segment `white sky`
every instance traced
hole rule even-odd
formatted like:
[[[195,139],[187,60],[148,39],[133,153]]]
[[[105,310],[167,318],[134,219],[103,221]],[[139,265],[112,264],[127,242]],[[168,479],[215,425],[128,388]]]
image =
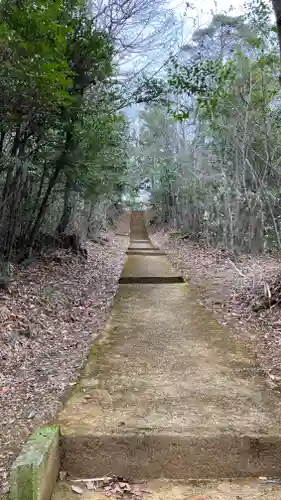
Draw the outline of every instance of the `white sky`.
[[[178,19],[180,25],[180,29],[177,27],[175,32],[170,35],[172,38],[168,36],[166,50],[163,51],[163,46],[158,50],[149,51],[143,54],[135,54],[132,60],[131,54],[128,55],[128,61],[122,61],[123,68],[127,68],[131,69],[134,64],[134,68],[142,67],[146,60],[152,68],[152,73],[154,67],[161,66],[163,62],[167,59],[171,53],[177,53],[181,46],[189,42],[194,31],[207,26],[211,21],[214,14],[223,13],[229,13],[234,16],[243,13],[243,5],[246,0],[191,0],[188,2],[185,0],[168,0],[164,2],[165,6],[173,10]]]
[[[177,53],[179,48],[190,41],[193,32],[200,28],[206,27],[211,21],[214,14],[223,13],[228,13],[233,16],[243,14],[244,8],[245,0],[191,0],[188,2],[185,0],[168,0],[168,4],[175,12],[180,19],[182,28],[180,34],[177,29],[176,44],[173,48],[172,52]],[[155,56],[155,53],[138,56],[137,60],[132,63],[130,60],[127,67],[132,68],[133,63],[138,67],[142,68],[146,62],[148,62],[147,73],[153,74],[160,66],[160,69],[169,55],[169,46],[167,46],[167,52],[161,52]],[[128,115],[136,116],[135,106],[133,109],[128,110]],[[191,6],[187,8],[187,2]]]
[[[187,2],[185,0],[170,0],[171,7],[176,9],[183,14],[187,12],[187,15],[197,16],[199,22],[203,24],[207,24],[211,19],[213,10],[213,14],[218,13],[223,11],[228,12],[231,8],[233,16],[234,15],[242,14],[243,10],[244,1],[230,0],[194,0]],[[186,7],[187,3],[191,6],[187,10]]]
[[[194,30],[205,27],[210,23],[214,14],[219,13],[229,13],[234,16],[237,15],[242,14],[244,10],[244,1],[236,0],[191,0],[189,3],[184,0],[170,0],[169,3],[171,7],[181,16],[184,25],[183,34],[184,41],[189,38]],[[190,5],[188,8],[186,4]]]

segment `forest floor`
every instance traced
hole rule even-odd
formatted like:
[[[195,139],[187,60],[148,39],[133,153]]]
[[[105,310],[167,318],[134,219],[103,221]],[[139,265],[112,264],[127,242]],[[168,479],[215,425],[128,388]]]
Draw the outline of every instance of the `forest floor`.
[[[107,240],[103,245],[98,243],[88,243],[88,260],[76,257],[64,250],[56,252],[49,261],[39,261],[25,268],[21,267],[16,270],[16,278],[6,291],[0,291],[0,497],[8,490],[8,468],[29,434],[36,427],[51,420],[57,412],[69,388],[73,385],[85,360],[90,347],[106,319],[114,298],[128,245],[128,236],[129,218],[126,213],[118,222],[116,232],[112,230],[105,234]]]
[[[169,231],[162,229],[155,230],[151,228],[151,239],[155,245],[162,247],[175,267],[188,279],[190,286],[196,289],[200,302],[213,312],[219,323],[228,325],[234,335],[243,336],[252,351],[256,356],[267,377],[268,384],[273,388],[281,387],[281,275],[281,255],[242,255],[233,261],[221,250],[200,245],[190,240],[175,239]],[[267,307],[256,312],[262,305]]]

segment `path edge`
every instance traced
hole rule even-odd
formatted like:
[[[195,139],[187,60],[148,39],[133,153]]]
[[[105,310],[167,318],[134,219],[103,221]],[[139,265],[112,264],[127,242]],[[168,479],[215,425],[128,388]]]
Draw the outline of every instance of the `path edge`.
[[[50,500],[54,490],[59,473],[60,465],[60,429],[58,425],[53,426],[45,426],[32,433],[28,440],[23,446],[22,451],[13,464],[10,475],[10,487],[9,500]]]

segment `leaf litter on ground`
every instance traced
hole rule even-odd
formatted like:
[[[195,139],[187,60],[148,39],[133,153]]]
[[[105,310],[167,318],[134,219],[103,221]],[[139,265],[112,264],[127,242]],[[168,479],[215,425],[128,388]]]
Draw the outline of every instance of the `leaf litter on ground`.
[[[69,386],[73,386],[93,341],[105,321],[114,298],[123,264],[128,243],[128,236],[118,236],[111,230],[106,235],[108,241],[103,245],[96,243],[87,243],[88,260],[76,256],[64,250],[56,251],[60,258],[42,261],[38,261],[30,267],[21,266],[17,268],[15,278],[8,290],[0,291],[0,497],[8,486],[8,471],[12,462],[20,451],[22,445],[34,428],[50,421],[59,409],[63,395]],[[118,224],[126,229],[118,232],[128,233],[129,220],[127,213]]]
[[[71,483],[75,483],[71,485],[71,490],[77,493],[77,494],[82,495],[86,491],[85,488],[89,490],[98,490],[103,491],[104,495],[110,497],[110,498],[134,500],[142,500],[146,495],[150,495],[152,493],[150,491],[145,489],[139,485],[131,484],[128,480],[116,476],[110,477],[105,476],[101,478],[81,479],[71,479]],[[80,482],[81,486],[77,486]]]

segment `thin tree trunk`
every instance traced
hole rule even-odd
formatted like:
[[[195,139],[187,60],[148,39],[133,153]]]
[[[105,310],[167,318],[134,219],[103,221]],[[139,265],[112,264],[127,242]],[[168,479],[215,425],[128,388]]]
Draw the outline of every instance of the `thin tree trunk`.
[[[56,162],[56,166],[50,179],[49,184],[42,201],[36,218],[33,226],[30,233],[27,244],[27,252],[29,253],[32,248],[43,219],[47,209],[50,196],[59,176],[60,172],[64,169],[69,145],[71,142],[73,133],[71,128],[67,133],[64,148],[60,156]]]
[[[17,224],[18,210],[21,204],[23,187],[24,187],[26,179],[24,181],[23,177],[24,173],[23,172],[22,166],[20,166],[17,171],[16,175],[14,176],[13,183],[13,194],[11,204],[11,210],[9,219],[9,223],[6,242],[6,246],[5,250],[7,261],[11,261],[12,254],[17,232]]]
[[[48,168],[47,163],[47,161],[44,165],[42,174],[41,176],[39,188],[36,195],[35,201],[33,205],[33,209],[30,214],[29,220],[27,225],[26,232],[27,236],[30,233],[32,225],[34,215],[36,211],[37,206],[39,205],[42,194],[44,183],[46,179],[47,175]]]
[[[8,169],[2,194],[2,211],[4,208],[5,202],[9,192],[11,183],[13,178],[14,168],[10,166]],[[17,151],[18,151],[20,140],[20,127],[17,127],[16,132],[11,150],[11,155],[12,157],[16,156]]]
[[[69,223],[73,208],[72,205],[71,199],[72,183],[69,175],[66,174],[65,186],[64,191],[64,201],[63,212],[59,223],[56,230],[56,233],[60,234],[64,232],[67,227]]]
[[[0,135],[0,155],[4,154],[3,153],[3,149],[4,143],[6,133],[2,128]]]

